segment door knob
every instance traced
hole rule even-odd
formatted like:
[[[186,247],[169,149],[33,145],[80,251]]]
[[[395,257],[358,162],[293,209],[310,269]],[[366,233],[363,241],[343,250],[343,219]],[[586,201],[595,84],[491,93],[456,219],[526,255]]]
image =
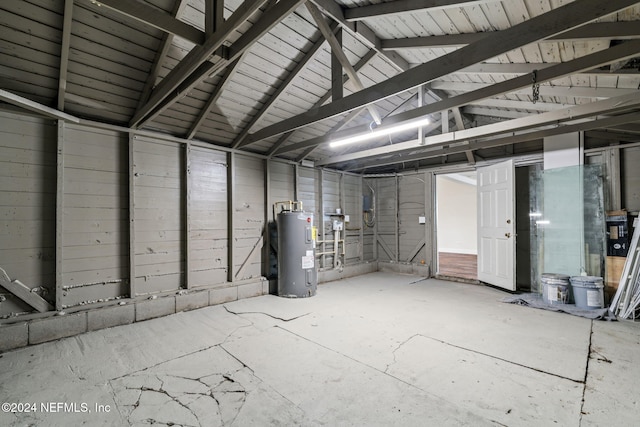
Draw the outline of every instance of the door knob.
[[[506,220],[507,224],[511,224],[511,220],[509,219]]]
[[[511,237],[511,233],[505,233],[505,237],[510,238]]]

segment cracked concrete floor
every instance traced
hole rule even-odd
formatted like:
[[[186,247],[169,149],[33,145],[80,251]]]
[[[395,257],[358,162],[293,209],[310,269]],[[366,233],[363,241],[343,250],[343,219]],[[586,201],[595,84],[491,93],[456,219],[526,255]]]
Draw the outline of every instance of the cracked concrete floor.
[[[295,300],[263,296],[87,334],[4,353],[0,359],[0,397],[3,402],[37,403],[58,402],[78,405],[51,412],[0,413],[0,426],[134,425],[229,426],[297,425],[436,426],[448,425],[569,426],[638,425],[640,403],[636,392],[640,375],[640,323],[596,321],[499,302],[507,294],[491,288],[381,272],[321,285],[313,298]]]

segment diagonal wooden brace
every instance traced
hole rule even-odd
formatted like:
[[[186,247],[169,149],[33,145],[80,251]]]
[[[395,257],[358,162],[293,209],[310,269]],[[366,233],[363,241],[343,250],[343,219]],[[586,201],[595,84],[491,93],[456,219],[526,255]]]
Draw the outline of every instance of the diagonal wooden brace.
[[[8,275],[4,269],[0,268],[0,285],[39,312],[44,312],[53,310],[53,306],[37,294],[31,291],[32,290],[19,281],[14,279],[12,282]]]

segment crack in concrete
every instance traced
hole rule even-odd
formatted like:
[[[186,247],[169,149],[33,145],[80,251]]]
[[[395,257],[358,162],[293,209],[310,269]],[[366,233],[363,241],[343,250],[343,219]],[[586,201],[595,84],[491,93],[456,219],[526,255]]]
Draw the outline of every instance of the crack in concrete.
[[[415,334],[398,344],[398,346],[392,351],[393,361],[392,363],[387,364],[384,371],[382,371],[386,374],[388,374],[389,369],[393,364],[397,363],[396,356],[396,352],[402,347],[415,337],[420,336],[420,334]]]
[[[141,373],[157,367],[170,361],[178,360],[183,358],[188,357],[201,352],[209,350],[221,344],[215,344],[210,346],[188,353],[181,355],[171,359],[165,360],[139,370],[123,374],[123,375],[109,379],[109,381],[113,381],[133,375]]]
[[[376,367],[363,362],[348,355],[334,349],[326,346],[294,332],[281,327],[281,326],[276,325],[275,328],[278,328],[292,335],[309,342],[333,353],[337,354],[350,360],[360,365],[362,365],[381,373],[390,377],[414,389],[419,390],[428,394],[435,396],[434,394],[424,390],[409,382],[403,379],[383,371]]]
[[[231,314],[238,315],[240,318],[242,314],[260,314],[265,315],[274,319],[279,320],[285,322],[290,322],[297,319],[310,315],[312,313],[305,313],[292,318],[287,319],[272,315],[268,313],[257,311],[253,311],[235,312],[230,309],[225,305],[222,306]],[[244,320],[249,320],[248,318]]]
[[[422,334],[416,334],[425,338],[456,348],[474,353],[517,366],[537,372],[574,382],[579,384],[583,384],[586,382],[582,380],[578,380],[550,372],[544,371],[544,370],[529,366],[503,358],[479,351],[468,348],[454,344],[432,337],[427,336]]]
[[[132,425],[131,415],[140,405],[140,400],[145,392],[161,393],[189,412],[198,422],[200,426],[207,424],[190,405],[182,402],[180,398],[184,396],[210,397],[216,403],[218,410],[219,420],[222,426],[228,425],[232,425],[240,413],[246,401],[246,398],[249,393],[242,384],[233,378],[228,374],[221,374],[223,380],[212,386],[205,382],[201,379],[215,374],[209,374],[196,379],[182,376],[168,374],[156,375],[149,375],[159,381],[160,386],[148,386],[144,385],[139,387],[131,386],[125,386],[124,390],[134,390],[139,391],[136,402],[132,405],[133,409],[129,415],[123,417]],[[174,391],[170,391],[166,389],[167,384],[166,377],[179,379],[183,380],[194,381],[206,387],[207,392]],[[242,396],[241,401],[235,401],[240,404],[235,410],[234,416],[226,424],[222,411],[225,406],[216,395],[237,394]],[[217,388],[227,381],[238,385],[242,390],[220,390]],[[143,421],[153,424],[162,422],[153,418],[148,418]],[[115,402],[118,402],[117,395],[111,383],[110,384]],[[178,424],[186,426],[193,426],[182,421]],[[245,368],[252,370],[245,365],[236,371]],[[191,403],[197,401],[196,397]],[[118,408],[119,413],[122,414]]]
[[[585,397],[587,386],[587,382],[589,366],[589,362],[591,358],[592,347],[593,329],[593,320],[591,320],[590,326],[590,330],[588,348],[586,359],[586,364],[583,385],[582,395],[579,416],[578,424],[580,427],[582,423],[582,419],[584,412]]]

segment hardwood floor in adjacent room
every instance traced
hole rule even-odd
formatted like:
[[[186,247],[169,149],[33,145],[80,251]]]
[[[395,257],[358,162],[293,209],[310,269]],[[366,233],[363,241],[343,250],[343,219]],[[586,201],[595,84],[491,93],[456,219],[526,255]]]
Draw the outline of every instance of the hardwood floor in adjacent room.
[[[473,280],[477,280],[477,255],[469,254],[464,254],[444,252],[438,252],[438,272],[440,275],[467,279]]]

